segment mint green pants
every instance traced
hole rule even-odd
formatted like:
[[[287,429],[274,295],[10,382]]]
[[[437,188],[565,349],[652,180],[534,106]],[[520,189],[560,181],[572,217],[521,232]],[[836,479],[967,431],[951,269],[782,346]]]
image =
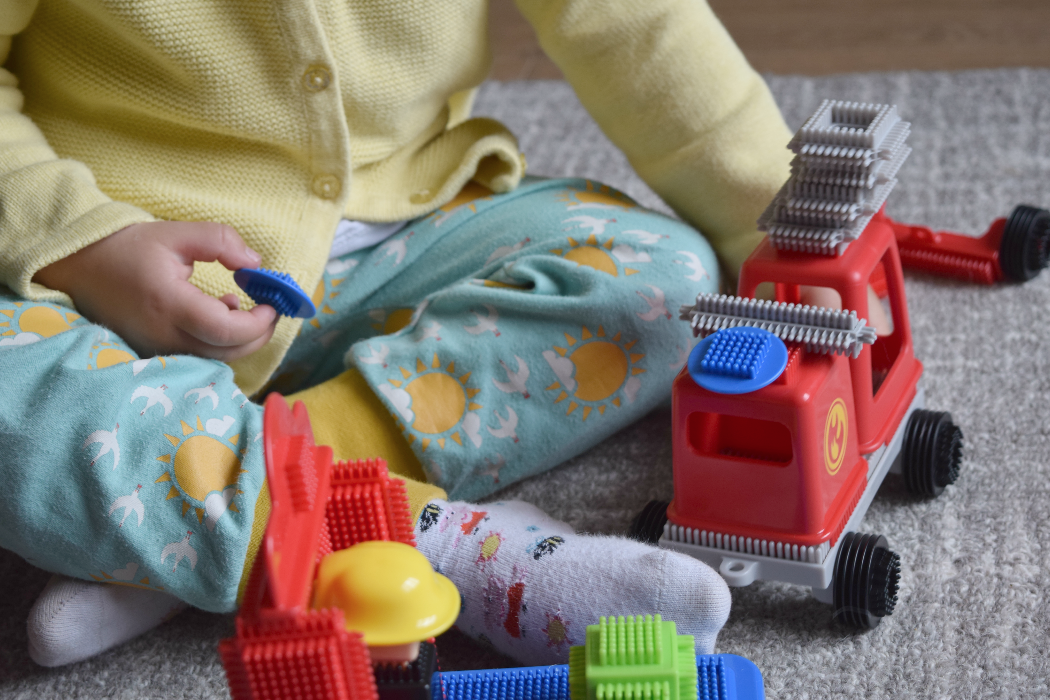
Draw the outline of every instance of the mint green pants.
[[[668,396],[672,379],[684,363],[692,341],[688,324],[677,319],[678,307],[717,287],[717,264],[708,243],[687,225],[641,208],[615,191],[582,180],[528,180],[511,194],[465,199],[414,222],[386,242],[330,261],[314,296],[320,311],[304,328],[267,389],[288,393],[314,385],[356,366],[396,419],[432,481],[448,491],[450,498],[475,500],[578,454],[645,414]],[[0,516],[0,544],[42,568],[76,577],[166,590],[203,609],[226,612],[235,608],[257,497],[264,481],[261,406],[242,395],[224,363],[188,356],[139,358],[120,338],[62,306],[24,301],[0,286]]]

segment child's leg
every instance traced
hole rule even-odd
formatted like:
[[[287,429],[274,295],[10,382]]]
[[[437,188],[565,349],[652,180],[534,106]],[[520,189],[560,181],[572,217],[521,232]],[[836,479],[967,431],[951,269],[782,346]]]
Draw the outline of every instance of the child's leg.
[[[278,379],[313,385],[338,375],[346,365],[356,368],[395,420],[430,480],[456,498],[481,498],[513,482],[545,470],[596,444],[664,401],[693,341],[689,325],[677,318],[679,305],[692,303],[697,293],[717,290],[718,272],[712,250],[698,233],[682,223],[637,207],[619,194],[579,180],[532,180],[511,194],[484,198],[415,222],[385,244],[333,265],[317,297],[323,310],[291,350]],[[349,348],[343,365],[336,350]]]
[[[27,622],[29,656],[38,664],[48,667],[62,666],[89,658],[145,633],[185,609],[187,604],[175,596],[157,591],[85,581],[55,574],[34,603]]]
[[[117,336],[59,305],[27,302],[0,287],[0,372],[5,384],[0,396],[0,470],[5,488],[0,492],[0,544],[42,568],[87,581],[109,582],[146,591],[164,591],[209,611],[234,610],[255,521],[256,501],[264,482],[261,411],[237,391],[229,368],[218,362],[185,356],[140,359]]]
[[[416,527],[417,545],[439,571],[453,580],[463,594],[463,605],[456,626],[470,636],[484,640],[528,666],[566,662],[569,646],[583,644],[586,626],[597,623],[599,616],[657,614],[677,623],[679,633],[694,635],[696,653],[712,653],[716,636],[729,616],[730,599],[727,586],[712,568],[684,555],[619,537],[576,535],[568,525],[552,519],[530,504],[512,501],[479,505],[435,500],[428,503]]]
[[[314,428],[343,458],[372,456],[354,451],[358,419],[336,411],[338,404],[381,403],[394,418],[387,431],[403,435],[396,462],[463,498],[480,498],[508,484],[562,462],[635,420],[664,399],[692,341],[688,324],[677,319],[678,306],[717,288],[717,270],[711,250],[697,233],[678,222],[635,207],[616,194],[582,181],[533,181],[510,195],[490,197],[412,224],[387,245],[332,264],[317,297],[329,310],[308,326],[284,366],[285,377],[322,382],[344,370],[334,358],[315,362],[310,346],[351,347],[346,359],[354,368],[301,394],[311,412]],[[419,546],[460,588],[466,603],[458,626],[526,662],[562,662],[568,646],[600,614],[662,612],[697,637],[698,649],[708,652],[728,612],[728,590],[712,569],[687,557],[620,539],[577,536],[523,504],[475,506],[432,499],[416,527]]]

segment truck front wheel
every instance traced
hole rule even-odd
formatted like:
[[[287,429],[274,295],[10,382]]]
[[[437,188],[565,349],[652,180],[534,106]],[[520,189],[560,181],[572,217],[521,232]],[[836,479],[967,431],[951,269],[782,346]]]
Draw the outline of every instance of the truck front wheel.
[[[906,488],[913,494],[928,498],[940,495],[946,486],[955,482],[959,474],[962,449],[962,431],[952,421],[950,413],[920,409],[913,412],[907,424],[901,454],[901,471]]]
[[[633,520],[628,530],[628,537],[647,544],[657,544],[663,533],[664,526],[667,521],[667,510],[670,502],[654,500],[647,503],[640,513]]]
[[[869,629],[878,625],[884,617],[892,614],[896,603],[900,573],[900,556],[889,550],[886,538],[881,535],[851,533],[845,533],[836,559],[832,583],[833,591],[834,619],[854,628]]]

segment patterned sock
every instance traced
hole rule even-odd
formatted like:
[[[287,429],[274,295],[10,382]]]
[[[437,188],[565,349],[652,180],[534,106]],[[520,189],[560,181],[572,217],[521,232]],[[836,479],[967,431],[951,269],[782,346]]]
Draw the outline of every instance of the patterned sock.
[[[431,500],[415,525],[418,546],[436,569],[456,583],[464,602],[456,627],[527,665],[566,663],[569,646],[583,644],[586,626],[597,623],[601,615],[658,614],[677,624],[679,634],[694,634],[697,653],[712,653],[716,636],[728,617],[730,602],[728,587],[712,568],[687,556],[618,537],[578,535],[566,524],[551,518],[532,505],[516,501],[481,505]]]
[[[57,575],[52,577],[31,609],[27,623],[30,657],[41,666],[56,667],[84,660],[125,642],[159,625],[186,607],[184,602],[166,593],[104,583],[89,582]]]

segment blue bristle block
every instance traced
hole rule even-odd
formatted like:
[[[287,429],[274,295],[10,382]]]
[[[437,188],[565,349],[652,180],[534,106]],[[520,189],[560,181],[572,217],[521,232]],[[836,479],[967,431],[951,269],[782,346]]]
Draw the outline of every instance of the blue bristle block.
[[[704,339],[693,348],[687,362],[688,373],[699,386],[714,392],[725,394],[742,394],[760,389],[774,382],[783,372],[787,364],[788,352],[783,341],[768,331],[758,328],[742,326],[720,330]]]
[[[565,664],[554,666],[474,671],[444,672],[436,674],[441,677],[431,684],[433,700],[569,700],[568,668]]]
[[[720,700],[728,697],[728,690],[726,686],[726,673],[724,661],[717,658],[712,661],[705,659],[703,663],[698,663],[698,700]]]
[[[279,314],[290,317],[309,318],[316,314],[316,308],[310,299],[290,275],[262,268],[241,268],[234,273],[234,281],[258,304],[267,304],[273,307]]]
[[[757,374],[769,350],[771,335],[733,332],[738,329],[731,329],[725,332],[715,334],[713,341],[701,363],[701,367],[705,372],[744,379],[753,379]]]
[[[552,666],[473,671],[441,672],[435,674],[431,684],[431,700],[570,700],[567,664]],[[746,658],[731,654],[698,655],[696,659],[698,678],[697,700],[764,700],[764,685],[761,673],[755,664]]]

